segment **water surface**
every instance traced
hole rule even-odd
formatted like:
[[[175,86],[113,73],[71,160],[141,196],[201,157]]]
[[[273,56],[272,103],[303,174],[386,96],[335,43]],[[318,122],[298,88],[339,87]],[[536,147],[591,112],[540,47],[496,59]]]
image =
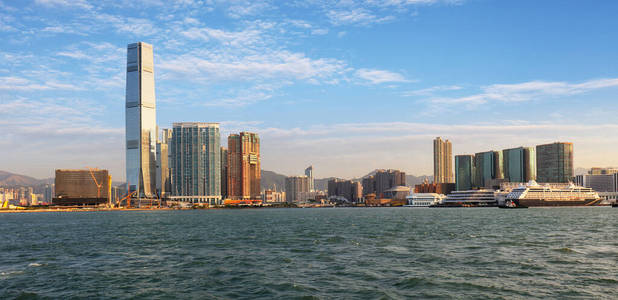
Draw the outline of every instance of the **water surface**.
[[[205,298],[286,298],[297,297],[367,299],[410,298],[615,298],[618,290],[618,209],[605,207],[591,208],[536,208],[516,210],[504,210],[492,208],[445,209],[391,208],[276,209],[27,213],[0,214],[0,298]]]

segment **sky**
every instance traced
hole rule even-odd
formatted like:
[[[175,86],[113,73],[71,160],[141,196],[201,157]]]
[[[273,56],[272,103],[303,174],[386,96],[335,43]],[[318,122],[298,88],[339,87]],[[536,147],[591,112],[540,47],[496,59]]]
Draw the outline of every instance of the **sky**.
[[[313,165],[315,177],[358,178],[377,168],[395,168],[414,175],[432,175],[432,139],[439,136],[452,141],[454,155],[565,141],[574,142],[574,167],[618,166],[618,17],[618,1],[397,0],[285,1],[204,0],[130,0],[108,1],[66,0],[0,1],[0,169],[39,178],[52,177],[56,168],[98,167],[110,170],[115,180],[124,180],[124,124],[126,45],[140,40],[154,46],[157,123],[162,128],[170,128],[175,121],[221,122],[222,146],[226,146],[228,133],[251,130],[261,136],[261,168],[288,175],[300,175],[308,165]]]

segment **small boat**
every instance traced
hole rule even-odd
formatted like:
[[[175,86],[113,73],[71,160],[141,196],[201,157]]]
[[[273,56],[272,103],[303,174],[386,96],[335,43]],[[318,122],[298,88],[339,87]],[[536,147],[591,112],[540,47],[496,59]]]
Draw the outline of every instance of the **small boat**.
[[[618,202],[615,202],[610,206],[614,207],[618,207]]]
[[[518,209],[529,208],[526,206],[518,205],[518,204],[511,200],[507,200],[504,205],[499,206],[499,208],[508,209]]]

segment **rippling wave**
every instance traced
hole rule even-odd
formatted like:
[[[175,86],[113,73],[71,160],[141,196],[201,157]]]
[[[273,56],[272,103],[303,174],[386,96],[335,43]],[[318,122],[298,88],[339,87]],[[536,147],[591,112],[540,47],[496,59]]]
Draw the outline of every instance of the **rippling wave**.
[[[615,298],[618,285],[618,209],[599,207],[514,210],[484,209],[429,209],[383,208],[199,210],[183,211],[26,213],[18,214],[0,214],[0,298],[36,299],[41,298],[302,298],[398,299],[403,298]]]

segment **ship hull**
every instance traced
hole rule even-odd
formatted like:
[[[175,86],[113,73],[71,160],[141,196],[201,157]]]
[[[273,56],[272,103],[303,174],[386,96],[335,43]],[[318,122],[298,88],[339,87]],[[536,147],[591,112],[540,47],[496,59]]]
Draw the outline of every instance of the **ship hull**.
[[[529,207],[544,207],[567,206],[596,206],[600,205],[601,199],[589,198],[591,199],[583,199],[565,200],[557,201],[553,200],[537,199],[518,199],[518,205]]]

